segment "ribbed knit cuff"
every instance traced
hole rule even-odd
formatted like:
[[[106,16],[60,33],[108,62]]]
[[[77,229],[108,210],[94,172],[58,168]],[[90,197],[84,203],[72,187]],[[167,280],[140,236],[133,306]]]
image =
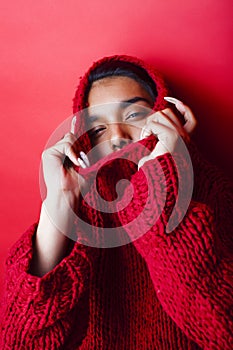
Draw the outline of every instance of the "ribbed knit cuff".
[[[94,256],[87,251],[92,249],[76,242],[70,254],[66,257],[50,271],[42,277],[34,276],[27,272],[32,258],[33,248],[32,241],[37,225],[33,225],[27,230],[11,249],[8,257],[6,261],[6,300],[6,304],[12,308],[8,311],[9,325],[11,320],[16,319],[16,312],[21,318],[23,314],[30,323],[30,328],[35,330],[42,329],[50,325],[67,314],[78,302],[81,295],[88,287],[93,263]]]

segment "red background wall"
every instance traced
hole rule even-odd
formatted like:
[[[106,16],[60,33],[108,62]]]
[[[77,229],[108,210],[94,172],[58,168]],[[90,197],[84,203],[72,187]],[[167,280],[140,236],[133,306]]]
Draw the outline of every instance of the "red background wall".
[[[96,1],[86,0],[82,2],[73,0],[45,1],[14,0],[0,2],[1,28],[1,52],[0,56],[1,88],[1,204],[0,212],[1,218],[0,274],[3,272],[3,264],[8,249],[30,224],[37,220],[40,206],[40,199],[38,175],[41,152],[50,134],[63,120],[71,115],[72,97],[79,77],[93,61],[103,56],[117,53],[135,55],[155,64],[166,77],[176,96],[191,106],[196,114],[199,122],[196,138],[207,157],[232,177],[233,173],[232,161],[233,129],[232,110],[233,106],[232,89],[232,7],[232,1],[204,0],[150,0],[136,1],[132,0],[112,2],[105,0]]]

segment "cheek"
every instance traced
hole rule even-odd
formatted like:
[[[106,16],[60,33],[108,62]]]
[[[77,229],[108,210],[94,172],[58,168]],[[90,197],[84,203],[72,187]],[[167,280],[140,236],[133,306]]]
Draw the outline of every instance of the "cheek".
[[[129,132],[133,141],[135,142],[139,140],[140,138],[141,133],[142,129],[145,125],[146,123],[146,119],[137,123],[134,123],[134,125],[130,125],[129,128]]]

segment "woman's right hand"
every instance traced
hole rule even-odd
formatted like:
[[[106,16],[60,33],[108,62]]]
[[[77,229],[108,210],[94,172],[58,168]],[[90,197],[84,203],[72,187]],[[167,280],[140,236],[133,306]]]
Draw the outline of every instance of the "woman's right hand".
[[[53,146],[45,150],[42,155],[43,174],[47,190],[47,195],[46,200],[56,202],[57,199],[61,200],[62,196],[65,200],[69,200],[69,204],[73,206],[71,202],[75,203],[80,194],[80,188],[85,185],[85,179],[73,168],[73,164],[84,168],[89,166],[89,160],[83,151],[78,158],[75,147],[77,138],[74,134],[75,120],[76,122],[75,116],[72,121],[71,130],[59,141]]]
[[[44,178],[47,191],[47,195],[42,204],[40,216],[36,236],[33,258],[30,267],[29,272],[38,276],[42,276],[53,268],[65,256],[70,252],[76,239],[75,225],[74,225],[76,217],[75,210],[82,186],[85,186],[85,179],[74,170],[73,165],[84,167],[89,166],[88,157],[81,151],[80,158],[76,155],[75,148],[76,139],[74,132],[75,119],[72,120],[71,132],[67,133],[64,137],[53,146],[44,151],[42,157],[42,162]]]

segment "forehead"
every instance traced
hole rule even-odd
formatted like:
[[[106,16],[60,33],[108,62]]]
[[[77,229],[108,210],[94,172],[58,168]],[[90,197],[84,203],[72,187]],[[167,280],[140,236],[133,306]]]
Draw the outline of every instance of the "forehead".
[[[148,99],[149,98],[151,99],[149,95],[145,89],[138,82],[131,78],[122,76],[116,77],[109,77],[98,80],[93,83],[88,96],[88,106],[92,106],[105,103],[118,102],[132,98],[135,96],[140,96]]]

